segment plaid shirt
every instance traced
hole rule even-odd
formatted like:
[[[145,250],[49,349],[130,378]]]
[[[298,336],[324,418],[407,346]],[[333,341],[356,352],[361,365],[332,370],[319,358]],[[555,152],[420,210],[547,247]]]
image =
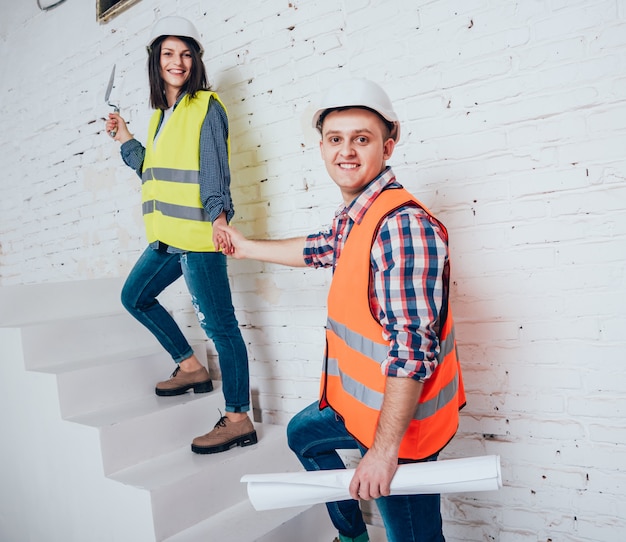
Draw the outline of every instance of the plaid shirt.
[[[376,314],[383,329],[383,338],[390,343],[388,354],[381,367],[384,375],[396,377],[407,377],[422,381],[428,378],[437,366],[439,314],[444,301],[443,269],[448,257],[447,245],[440,233],[440,229],[423,210],[412,206],[406,206],[395,211],[384,219],[372,247],[370,261],[373,276],[372,287],[369,294],[372,314]],[[400,186],[389,166],[347,207],[341,206],[337,211],[330,229],[307,237],[304,253],[305,264],[314,267],[335,267],[353,224],[359,223],[377,196],[386,188]]]

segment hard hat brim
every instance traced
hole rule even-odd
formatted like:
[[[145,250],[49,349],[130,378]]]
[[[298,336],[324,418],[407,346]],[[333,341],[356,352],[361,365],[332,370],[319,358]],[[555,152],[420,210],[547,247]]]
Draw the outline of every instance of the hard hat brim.
[[[341,108],[364,108],[375,112],[388,122],[394,125],[392,137],[397,142],[400,136],[400,123],[389,98],[383,89],[376,83],[366,79],[356,78],[337,83],[327,90],[320,102],[320,106],[315,112],[312,119],[312,126],[320,131],[320,120],[325,111]]]

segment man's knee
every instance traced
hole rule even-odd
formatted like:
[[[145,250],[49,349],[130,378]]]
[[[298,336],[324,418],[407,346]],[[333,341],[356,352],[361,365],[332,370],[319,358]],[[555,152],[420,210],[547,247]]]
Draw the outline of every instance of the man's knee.
[[[318,412],[317,403],[313,403],[301,411],[294,415],[287,425],[287,439],[289,448],[297,454],[302,448],[303,443],[308,443],[310,440],[310,435],[312,426],[313,418]]]
[[[302,428],[301,417],[302,411],[292,417],[287,426],[286,432],[287,434],[287,442],[289,447],[292,451],[297,452],[299,447],[298,444],[300,441],[300,436],[302,433]]]

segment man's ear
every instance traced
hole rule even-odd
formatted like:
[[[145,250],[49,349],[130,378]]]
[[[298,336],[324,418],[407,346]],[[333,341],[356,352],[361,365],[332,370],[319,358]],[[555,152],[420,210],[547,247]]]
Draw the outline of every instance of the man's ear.
[[[384,160],[388,160],[392,155],[396,143],[394,139],[390,137],[384,142],[383,149],[383,153]]]

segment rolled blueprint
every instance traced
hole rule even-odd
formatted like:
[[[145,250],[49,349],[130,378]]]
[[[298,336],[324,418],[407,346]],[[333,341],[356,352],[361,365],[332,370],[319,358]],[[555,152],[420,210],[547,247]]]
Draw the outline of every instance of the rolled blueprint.
[[[502,485],[500,462],[500,457],[496,455],[399,465],[391,484],[391,495],[469,492],[498,490]],[[348,488],[355,469],[334,470],[286,473],[251,474],[242,476],[241,482],[246,483],[249,498],[256,511],[310,505],[327,502],[351,499]]]

